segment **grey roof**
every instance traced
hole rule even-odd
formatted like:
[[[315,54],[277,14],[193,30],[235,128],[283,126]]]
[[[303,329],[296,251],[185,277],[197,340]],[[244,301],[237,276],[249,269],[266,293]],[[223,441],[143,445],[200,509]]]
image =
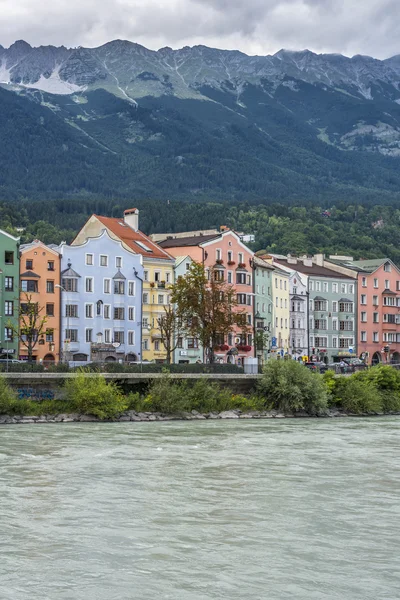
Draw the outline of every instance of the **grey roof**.
[[[338,301],[341,302],[348,302],[353,303],[354,301],[354,300],[346,298],[342,298]]]
[[[41,278],[40,275],[37,274],[32,271],[26,271],[20,275],[20,278],[27,277],[33,278],[37,278],[37,279]]]
[[[307,300],[305,296],[294,295],[292,298],[292,300],[303,301]]]
[[[126,280],[126,278],[119,269],[115,275],[114,275],[113,279],[116,280]]]
[[[159,242],[158,245],[163,248],[178,247],[193,246],[197,246],[205,242],[218,238],[222,234],[212,234],[210,235],[201,235],[189,237],[177,238],[168,238],[165,240]]]
[[[319,296],[317,296],[313,299],[319,301],[326,301],[327,299],[323,297]]]
[[[81,277],[76,271],[71,268],[71,263],[68,263],[68,269],[65,270],[61,272],[61,276],[64,278],[79,278]]]
[[[397,295],[396,292],[391,291],[390,289],[386,288],[387,289],[383,290],[382,294],[388,295],[392,295],[396,296]]]

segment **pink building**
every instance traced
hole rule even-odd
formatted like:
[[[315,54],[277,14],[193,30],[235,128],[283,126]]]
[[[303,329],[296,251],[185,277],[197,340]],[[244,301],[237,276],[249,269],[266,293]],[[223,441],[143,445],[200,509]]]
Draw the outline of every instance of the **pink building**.
[[[229,345],[229,350],[218,350],[214,353],[220,362],[235,362],[242,365],[245,357],[254,356],[253,335],[253,310],[254,301],[252,260],[254,253],[246,247],[235,232],[225,228],[222,232],[217,232],[206,235],[199,234],[186,237],[171,237],[159,242],[160,246],[173,256],[189,255],[195,261],[203,264],[210,277],[212,272],[217,277],[229,284],[233,285],[236,291],[238,304],[237,310],[244,311],[247,328],[247,334],[243,333],[239,326],[221,342],[220,346]]]
[[[335,269],[340,268],[353,273],[357,278],[358,287],[357,310],[357,340],[358,355],[370,364],[395,362],[400,364],[400,271],[390,259],[378,259],[354,261],[348,257],[336,258],[331,256],[325,264],[332,263]]]

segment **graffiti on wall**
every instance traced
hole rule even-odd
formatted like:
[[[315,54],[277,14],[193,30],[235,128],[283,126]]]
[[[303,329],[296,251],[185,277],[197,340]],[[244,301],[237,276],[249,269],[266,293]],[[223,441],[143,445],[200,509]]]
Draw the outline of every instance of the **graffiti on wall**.
[[[55,398],[55,394],[53,390],[49,389],[37,389],[30,387],[26,388],[18,388],[17,393],[20,400],[24,399],[33,400],[52,400]]]

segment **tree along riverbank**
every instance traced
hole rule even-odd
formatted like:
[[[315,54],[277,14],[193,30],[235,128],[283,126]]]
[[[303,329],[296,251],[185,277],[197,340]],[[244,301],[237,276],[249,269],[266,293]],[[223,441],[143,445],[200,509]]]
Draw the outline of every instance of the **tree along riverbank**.
[[[255,382],[253,391],[246,395],[234,394],[229,386],[203,379],[192,381],[175,379],[168,373],[150,382],[145,389],[125,394],[116,381],[107,381],[104,376],[82,371],[64,381],[62,389],[62,398],[53,400],[45,399],[19,398],[16,391],[12,389],[5,377],[0,377],[0,423],[61,422],[100,420],[131,421],[152,420],[226,418],[272,418],[313,416],[322,417],[353,415],[400,414],[400,372],[389,366],[381,366],[346,377],[339,378],[329,371],[323,375],[313,373],[295,361],[271,361],[266,367],[262,376]]]

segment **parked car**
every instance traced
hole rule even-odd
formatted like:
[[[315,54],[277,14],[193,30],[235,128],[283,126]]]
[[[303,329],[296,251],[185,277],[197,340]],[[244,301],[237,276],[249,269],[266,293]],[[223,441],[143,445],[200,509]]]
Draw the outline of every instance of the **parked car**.
[[[323,362],[306,362],[305,365],[307,368],[315,372],[324,373],[328,368],[328,366]]]

